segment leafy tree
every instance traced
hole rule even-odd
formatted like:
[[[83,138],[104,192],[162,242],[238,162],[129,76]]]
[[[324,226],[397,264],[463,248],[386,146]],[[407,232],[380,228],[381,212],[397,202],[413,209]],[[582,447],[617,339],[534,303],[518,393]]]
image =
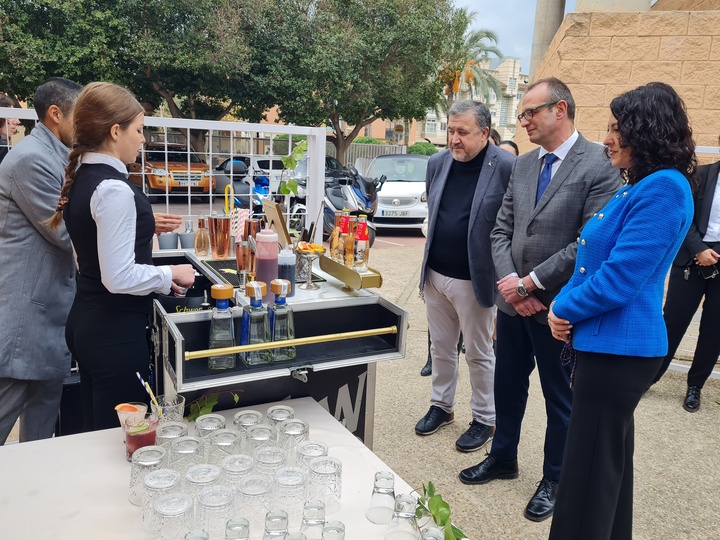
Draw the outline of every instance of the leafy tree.
[[[434,145],[430,143],[426,142],[418,142],[408,147],[407,152],[409,154],[432,155],[438,152],[438,148]]]
[[[327,137],[336,147],[338,160],[344,162],[346,149],[366,125],[377,119],[424,118],[427,110],[436,103],[442,85],[435,75],[443,48],[437,46],[444,38],[447,28],[447,14],[453,10],[449,0],[279,0],[286,18],[282,28],[275,28],[283,36],[294,34],[297,61],[285,65],[286,74],[276,79],[280,118],[289,123],[314,126],[325,124],[334,132]],[[348,134],[343,133],[346,126],[354,126]]]
[[[480,90],[487,104],[491,89],[498,95],[502,93],[497,81],[489,72],[479,66],[492,57],[502,58],[502,54],[496,45],[498,41],[497,35],[489,30],[473,30],[469,27],[475,20],[476,14],[463,7],[453,11],[450,23],[451,32],[447,41],[443,58],[440,64],[440,72],[439,77],[443,87],[444,96],[439,103],[441,109],[446,113],[459,96],[463,83],[469,87],[469,97],[473,95],[475,89]]]

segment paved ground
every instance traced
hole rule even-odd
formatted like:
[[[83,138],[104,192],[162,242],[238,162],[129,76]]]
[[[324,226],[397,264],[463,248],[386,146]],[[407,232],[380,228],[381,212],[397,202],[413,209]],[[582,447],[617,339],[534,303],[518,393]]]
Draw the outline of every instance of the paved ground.
[[[513,539],[528,540],[547,538],[550,522],[532,523],[521,515],[541,476],[542,448],[545,426],[544,406],[538,379],[533,377],[520,448],[520,477],[515,480],[498,480],[484,486],[464,486],[456,477],[461,469],[475,464],[484,458],[485,450],[464,455],[454,450],[454,443],[470,422],[468,370],[461,366],[456,422],[427,437],[417,437],[413,429],[417,420],[425,414],[429,405],[430,379],[418,376],[427,354],[425,310],[416,292],[424,241],[419,233],[380,234],[371,254],[371,265],[383,272],[384,286],[378,291],[410,312],[406,359],[378,364],[374,451],[416,489],[431,480],[450,505],[454,522],[473,540]],[[642,400],[636,414],[635,503],[635,540],[675,539],[720,539],[720,513],[717,509],[720,494],[720,380],[710,380],[703,391],[703,406],[698,413],[688,414],[681,407],[686,385],[684,375],[670,371]],[[698,326],[694,323],[680,353],[685,354],[693,348]]]

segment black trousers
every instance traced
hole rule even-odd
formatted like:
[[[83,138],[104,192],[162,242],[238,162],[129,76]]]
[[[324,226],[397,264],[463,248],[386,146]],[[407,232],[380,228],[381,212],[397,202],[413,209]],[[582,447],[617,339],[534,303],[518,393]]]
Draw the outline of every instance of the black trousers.
[[[94,308],[75,298],[66,326],[66,341],[69,349],[78,362],[80,373],[84,429],[90,431],[116,427],[120,425],[114,407],[121,402],[148,402],[148,395],[137,378],[136,372],[140,373],[144,379],[148,380],[150,359],[149,347],[146,329],[149,317],[146,313],[117,311]]]
[[[696,311],[704,298],[698,338],[691,367],[688,373],[687,382],[688,386],[697,386],[702,388],[709,377],[720,355],[720,276],[710,279],[704,279],[694,265],[690,269],[687,281],[684,277],[684,267],[675,266],[671,269],[666,300],[664,308],[664,317],[668,334],[668,353],[653,381],[657,382],[667,370]]]
[[[632,540],[634,424],[634,411],[647,386],[660,365],[663,357],[634,357],[578,352],[573,391],[573,405],[550,536],[550,540]]]
[[[547,423],[544,445],[543,477],[553,481],[559,480],[573,395],[569,382],[569,367],[562,366],[560,358],[563,342],[553,338],[549,327],[529,317],[511,316],[498,310],[497,317],[497,348],[494,389],[496,412],[496,429],[490,454],[498,460],[507,461],[517,459],[517,450],[520,438],[521,426],[528,398],[529,378],[537,362],[538,372],[546,405]]]

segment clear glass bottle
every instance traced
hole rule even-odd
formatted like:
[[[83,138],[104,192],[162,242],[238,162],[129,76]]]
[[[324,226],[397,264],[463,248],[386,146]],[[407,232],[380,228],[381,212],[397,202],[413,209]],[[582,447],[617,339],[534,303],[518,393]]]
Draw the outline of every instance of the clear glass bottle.
[[[329,241],[329,252],[330,258],[336,261],[340,262],[339,247],[339,240],[342,228],[342,211],[335,211],[334,216],[334,228],[330,236]]]
[[[246,282],[246,294],[250,300],[250,304],[243,307],[242,323],[240,344],[245,345],[259,343],[266,343],[270,341],[270,329],[268,311],[262,304],[262,299],[268,289],[265,283],[256,281]],[[249,366],[267,364],[272,362],[272,352],[268,349],[241,353],[242,361]]]
[[[275,297],[275,302],[269,305],[269,315],[270,329],[273,342],[287,340],[295,338],[294,321],[293,309],[286,304],[286,297],[291,287],[290,282],[286,280],[279,279],[271,281],[271,290]],[[288,346],[284,347],[279,347],[272,350],[273,358],[273,362],[281,362],[295,359],[296,355],[296,350],[294,346]]]
[[[341,264],[345,264],[345,252],[350,224],[350,217],[348,209],[343,209],[339,221],[339,231],[338,242],[337,257],[334,259]]]
[[[369,252],[370,248],[368,224],[366,215],[361,214],[358,219],[357,229],[355,234],[354,257],[354,262],[353,267],[356,271],[363,272],[367,271],[368,267]]]
[[[207,256],[210,248],[210,240],[205,216],[198,218],[198,229],[195,234],[194,247],[196,255],[201,256]]]
[[[358,220],[357,216],[349,216],[348,232],[345,238],[344,249],[344,257],[343,264],[348,267],[352,268],[354,263],[355,255],[355,236]]]
[[[215,348],[232,347],[235,346],[232,314],[229,308],[229,300],[233,294],[233,287],[229,284],[216,284],[211,286],[211,295],[216,301],[216,307],[213,309],[211,323],[209,348],[213,349]],[[232,369],[236,367],[236,360],[234,354],[225,354],[217,356],[213,356],[208,359],[208,368],[211,370],[217,370]]]

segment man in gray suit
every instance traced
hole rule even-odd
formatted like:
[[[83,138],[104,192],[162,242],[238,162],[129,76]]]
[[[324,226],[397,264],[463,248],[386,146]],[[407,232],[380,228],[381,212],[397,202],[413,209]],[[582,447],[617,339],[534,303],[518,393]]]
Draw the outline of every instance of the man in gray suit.
[[[497,362],[494,387],[497,411],[497,428],[489,456],[482,462],[461,472],[460,479],[467,484],[483,484],[497,478],[516,478],[518,474],[517,448],[528,395],[529,377],[536,363],[546,404],[547,426],[544,447],[543,477],[525,510],[524,516],[533,521],[542,521],[552,515],[560,472],[572,400],[569,366],[562,366],[560,358],[563,343],[553,339],[547,323],[547,307],[572,274],[577,250],[577,238],[582,225],[606,203],[622,184],[617,171],[612,168],[601,146],[587,141],[574,128],[575,103],[565,83],[553,78],[538,81],[529,87],[521,102],[519,120],[531,141],[541,147],[518,158],[492,234],[492,253],[499,280],[498,287],[502,297],[498,302],[497,333]]]
[[[65,324],[75,293],[75,266],[71,242],[64,226],[53,229],[43,223],[53,215],[62,187],[72,139],[72,114],[75,101],[81,89],[80,85],[63,78],[51,78],[37,89],[33,102],[39,121],[31,133],[15,146],[0,165],[0,249],[3,254],[3,275],[0,281],[0,295],[6,306],[0,313],[0,444],[4,444],[17,419],[21,419],[20,442],[52,437],[61,399],[63,379],[70,371],[70,354],[65,343]]]
[[[490,234],[508,182],[515,156],[488,143],[491,116],[485,105],[468,101],[458,101],[450,108],[448,124],[449,149],[430,157],[426,177],[426,189],[429,211],[429,225],[419,287],[425,298],[432,353],[432,391],[430,411],[417,423],[415,430],[418,435],[429,435],[453,421],[459,362],[458,341],[461,331],[464,339],[472,391],[470,428],[456,441],[456,449],[465,452],[477,451],[492,438],[495,422],[493,379],[495,360],[492,343],[496,277],[491,255]]]

